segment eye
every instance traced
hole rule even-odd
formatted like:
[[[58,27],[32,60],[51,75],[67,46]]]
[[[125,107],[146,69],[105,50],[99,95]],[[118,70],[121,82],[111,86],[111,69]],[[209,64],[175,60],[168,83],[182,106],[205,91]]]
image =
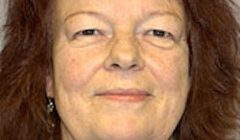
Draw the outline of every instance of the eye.
[[[154,29],[152,30],[147,31],[146,35],[150,35],[161,38],[169,38],[173,37],[172,34],[163,30]]]
[[[176,44],[175,38],[172,34],[172,33],[159,29],[149,29],[151,30],[147,30],[143,33],[143,37],[144,41],[145,41],[151,45],[154,46],[162,48],[167,48],[171,47],[175,42]]]
[[[73,35],[73,39],[77,38],[79,36],[94,36],[101,35],[102,34],[100,30],[98,29],[85,29],[77,32]]]

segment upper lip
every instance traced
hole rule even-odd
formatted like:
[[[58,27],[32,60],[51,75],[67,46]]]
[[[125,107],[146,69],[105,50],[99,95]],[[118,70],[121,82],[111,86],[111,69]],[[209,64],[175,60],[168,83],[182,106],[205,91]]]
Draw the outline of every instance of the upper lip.
[[[125,96],[149,96],[153,95],[149,92],[145,90],[137,89],[109,89],[111,90],[100,91],[102,92],[98,92],[94,95],[99,96],[104,96],[111,95],[115,95],[122,96],[120,95]]]

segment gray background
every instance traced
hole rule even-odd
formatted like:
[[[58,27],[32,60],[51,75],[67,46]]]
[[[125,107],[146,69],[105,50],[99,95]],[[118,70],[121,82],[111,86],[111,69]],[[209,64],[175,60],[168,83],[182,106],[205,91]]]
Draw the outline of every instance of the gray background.
[[[0,50],[1,50],[3,45],[2,44],[3,35],[2,26],[3,25],[5,20],[5,16],[6,12],[5,13],[6,9],[6,4],[5,0],[0,0]]]
[[[7,5],[6,7],[7,3],[6,5],[6,0],[0,0],[0,50],[1,50],[3,45],[2,44],[3,36],[2,25],[4,24],[5,20],[6,9]],[[236,15],[239,21],[240,21],[240,11],[236,12]],[[234,0],[239,6],[240,6],[240,0]]]

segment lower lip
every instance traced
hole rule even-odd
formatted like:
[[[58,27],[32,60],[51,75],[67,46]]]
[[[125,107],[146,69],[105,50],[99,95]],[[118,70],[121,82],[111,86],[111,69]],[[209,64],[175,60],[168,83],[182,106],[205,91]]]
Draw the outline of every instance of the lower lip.
[[[103,95],[99,96],[102,97],[106,99],[114,101],[127,102],[139,102],[143,101],[148,97],[150,96],[148,95]]]

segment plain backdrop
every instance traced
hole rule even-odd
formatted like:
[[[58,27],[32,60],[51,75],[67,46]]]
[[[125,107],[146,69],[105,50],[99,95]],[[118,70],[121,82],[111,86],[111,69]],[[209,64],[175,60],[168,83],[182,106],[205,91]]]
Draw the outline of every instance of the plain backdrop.
[[[3,40],[3,36],[2,25],[3,25],[5,21],[6,7],[7,7],[6,0],[0,0],[0,52],[1,50],[3,45],[2,40]],[[240,9],[237,13],[236,11],[236,15],[239,21],[240,21]],[[240,0],[234,0],[239,6],[240,6]]]
[[[0,0],[0,50],[1,50],[3,45],[2,44],[3,35],[2,26],[4,24],[5,20],[5,16],[6,12],[5,13],[6,9],[6,4],[5,0]]]

